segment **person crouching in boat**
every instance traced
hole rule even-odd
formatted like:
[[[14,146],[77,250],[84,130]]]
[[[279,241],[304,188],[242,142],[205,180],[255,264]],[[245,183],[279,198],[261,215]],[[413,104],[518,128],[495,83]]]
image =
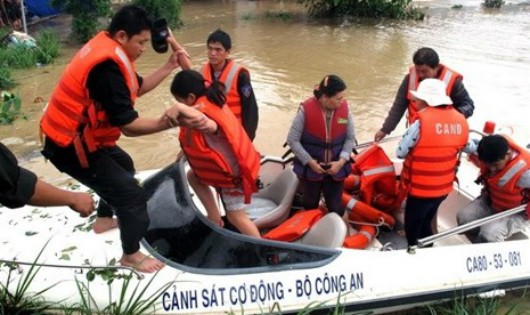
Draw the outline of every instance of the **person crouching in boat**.
[[[346,86],[342,79],[335,75],[327,75],[313,91],[314,96],[308,99],[301,104],[298,112],[294,119],[287,138],[287,142],[292,150],[296,158],[294,162],[294,171],[300,179],[304,189],[303,198],[303,208],[308,209],[318,208],[321,194],[323,193],[326,205],[329,211],[343,216],[345,211],[341,204],[344,180],[351,172],[350,156],[355,144],[354,122],[347,102],[344,97]]]
[[[418,115],[418,119],[411,125],[401,139],[396,152],[397,158],[405,158],[400,184],[402,193],[408,194],[405,208],[404,227],[409,248],[417,244],[418,239],[433,235],[431,222],[436,215],[439,206],[453,189],[459,153],[467,144],[468,140],[469,128],[465,117],[451,105],[451,100],[446,94],[445,82],[437,79],[424,79],[419,85],[417,91],[409,91],[413,94]]]
[[[507,137],[497,134],[483,137],[478,144],[477,152],[481,167],[479,181],[484,187],[482,194],[460,211],[457,216],[457,223],[461,225],[528,203],[529,199],[530,177],[530,153],[525,149],[519,146]],[[530,212],[530,205],[527,205],[527,215],[519,213],[490,222],[468,232],[468,237],[474,242],[499,242],[507,239],[514,234],[528,227],[527,217]]]
[[[188,173],[188,180],[206,209],[209,219],[215,223],[221,222],[220,213],[211,190],[209,186],[215,187],[219,193],[227,214],[227,220],[243,234],[260,238],[259,230],[246,214],[245,205],[250,203],[251,194],[257,191],[256,182],[258,177],[260,162],[260,156],[253,146],[249,137],[236,117],[226,105],[226,97],[224,91],[224,84],[218,81],[207,83],[199,72],[192,70],[183,70],[175,76],[171,85],[171,92],[176,99],[189,106],[177,105],[179,115],[184,115],[194,106],[208,117],[207,128],[200,130],[181,127],[179,137],[181,147],[193,171]]]

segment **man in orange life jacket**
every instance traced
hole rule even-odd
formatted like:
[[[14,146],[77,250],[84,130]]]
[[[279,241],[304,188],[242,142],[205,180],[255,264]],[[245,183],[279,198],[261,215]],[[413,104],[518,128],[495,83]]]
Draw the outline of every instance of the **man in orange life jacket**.
[[[354,121],[349,111],[349,107],[344,95],[347,86],[342,79],[335,75],[327,75],[313,91],[314,96],[308,99],[302,103],[289,131],[287,141],[296,157],[293,170],[301,180],[304,189],[303,200],[304,209],[313,209],[319,206],[321,192],[324,196],[325,202],[329,212],[334,212],[343,217],[345,209],[341,205],[344,180],[351,172],[350,158],[355,142]]]
[[[220,29],[210,33],[207,40],[208,60],[202,67],[201,72],[206,80],[211,82],[216,81],[222,82],[226,86],[227,104],[231,110],[241,122],[245,131],[251,140],[254,140],[258,123],[259,115],[258,108],[252,86],[249,72],[246,68],[239,65],[229,58],[228,58],[232,48],[230,35]]]
[[[446,85],[446,95],[449,95],[456,110],[457,110],[467,118],[473,114],[474,108],[474,104],[463,84],[463,79],[462,75],[440,63],[438,54],[431,48],[424,47],[417,50],[413,56],[413,61],[414,65],[409,69],[409,73],[403,79],[391,108],[385,120],[381,129],[377,131],[374,137],[374,141],[379,141],[392,132],[396,127],[406,111],[408,111],[408,126],[416,119],[416,110],[413,104],[415,100],[411,92],[417,90],[419,83],[423,80],[429,78],[436,78],[442,80]]]
[[[87,193],[68,191],[54,187],[37,178],[35,174],[28,170],[18,166],[17,159],[7,147],[0,143],[0,204],[9,208],[18,208],[27,204],[35,206],[60,206],[67,205],[73,210],[79,213],[82,217],[86,217],[92,213],[94,209],[94,202],[91,196]]]
[[[528,195],[530,187],[530,152],[513,142],[510,138],[498,134],[483,137],[479,143],[476,151],[481,165],[481,170],[479,182],[483,184],[484,188],[480,196],[460,211],[457,216],[457,221],[459,225],[465,224],[527,203],[526,215],[522,213],[515,214],[508,217],[501,218],[483,225],[476,229],[469,231],[468,235],[473,242],[496,242],[503,241],[518,232],[528,227],[528,218],[530,218],[530,207]]]
[[[45,136],[43,155],[58,168],[92,189],[101,197],[96,220],[93,226],[94,233],[102,233],[119,225],[123,252],[120,263],[143,272],[154,272],[163,267],[163,263],[140,252],[139,241],[143,238],[149,223],[145,193],[134,177],[135,169],[131,157],[116,144],[121,134],[132,137],[156,133],[173,127],[175,123],[164,114],[157,118],[142,118],[134,108],[135,99],[153,89],[176,68],[190,61],[185,52],[181,50],[171,34],[167,39],[174,51],[166,62],[149,76],[142,78],[136,72],[134,61],[141,56],[150,40],[151,21],[144,9],[134,5],[128,5],[121,8],[113,17],[107,30],[99,33],[82,47],[67,66],[54,91],[40,124],[41,130]],[[195,117],[191,118],[190,124],[196,123],[199,128],[204,124],[205,118],[198,110]],[[114,211],[119,220],[113,219]]]
[[[397,157],[405,159],[400,183],[402,192],[407,194],[404,222],[406,236],[409,247],[417,244],[417,239],[433,235],[431,222],[436,215],[438,208],[441,203],[453,189],[459,153],[468,143],[468,125],[464,116],[457,111],[450,105],[451,99],[446,95],[444,82],[437,79],[425,79],[420,84],[417,91],[411,91],[416,100],[414,103],[416,107],[418,118],[408,129],[401,140],[396,152]]]

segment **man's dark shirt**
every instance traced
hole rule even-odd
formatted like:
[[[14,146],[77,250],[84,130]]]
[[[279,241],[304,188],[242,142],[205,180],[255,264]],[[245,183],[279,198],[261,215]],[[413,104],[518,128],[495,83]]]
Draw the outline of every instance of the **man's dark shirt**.
[[[409,74],[407,74],[403,79],[391,108],[382,126],[381,130],[387,134],[390,134],[395,129],[408,107],[409,101],[407,97],[408,92]],[[462,79],[456,79],[450,97],[456,110],[463,114],[467,119],[474,113],[474,104],[463,84]]]
[[[89,91],[90,98],[95,100],[96,104],[104,109],[111,125],[119,127],[130,123],[140,116],[133,107],[133,103],[130,97],[130,92],[119,66],[114,61],[108,60],[95,66],[90,72],[88,76],[86,85]],[[73,160],[77,159],[73,145],[64,148],[57,145],[51,141],[46,141],[45,147],[42,154],[48,158],[56,154],[61,154],[71,155]],[[139,87],[142,83],[142,78],[138,76]]]
[[[34,193],[37,180],[37,176],[28,170],[19,167],[16,157],[13,154],[7,147],[0,143],[0,202],[1,204],[10,208],[14,208],[21,207],[28,203],[28,202]]]

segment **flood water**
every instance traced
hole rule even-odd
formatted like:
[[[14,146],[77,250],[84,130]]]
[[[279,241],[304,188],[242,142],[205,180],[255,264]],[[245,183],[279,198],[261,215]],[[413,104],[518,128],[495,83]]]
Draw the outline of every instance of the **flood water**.
[[[182,14],[185,26],[175,32],[176,37],[187,49],[197,67],[206,60],[205,41],[209,33],[217,28],[222,28],[232,36],[233,44],[231,56],[249,68],[260,109],[260,122],[255,144],[262,153],[280,154],[292,119],[300,102],[311,95],[313,86],[327,74],[338,74],[348,85],[347,95],[356,124],[357,139],[361,142],[369,141],[380,127],[392,102],[398,87],[410,64],[414,51],[423,46],[433,47],[439,54],[442,62],[463,74],[465,84],[476,105],[475,115],[469,120],[472,128],[481,129],[485,120],[495,120],[499,126],[510,126],[517,130],[517,136],[527,140],[525,109],[530,98],[528,83],[530,69],[530,3],[509,2],[499,10],[482,8],[477,1],[424,1],[415,3],[426,8],[427,18],[423,21],[361,21],[354,19],[315,22],[305,18],[305,9],[294,1],[272,1],[196,1],[184,2]],[[17,120],[13,126],[0,126],[0,138],[23,160],[26,167],[36,171],[47,180],[62,176],[39,157],[38,124],[41,113],[62,70],[78,47],[65,47],[55,64],[35,69],[15,72],[14,77],[19,84],[15,90],[22,96],[24,112],[29,120]],[[132,155],[139,170],[163,167],[173,160],[178,151],[177,130],[172,130],[155,135],[136,138],[122,138],[119,143]],[[138,100],[137,107],[142,116],[157,116],[172,103],[168,78],[154,91]],[[149,49],[137,62],[138,73],[146,75],[168,58]],[[64,17],[46,22],[50,25],[64,23]],[[400,134],[405,128],[403,121],[393,134]],[[292,18],[280,19],[278,13],[289,13]],[[464,5],[461,9],[451,9],[454,4]],[[44,102],[33,102],[36,97],[44,98]]]
[[[370,141],[381,125],[404,75],[411,64],[414,51],[423,46],[432,47],[440,54],[441,62],[464,74],[464,83],[475,102],[476,108],[474,116],[469,120],[471,127],[480,130],[486,120],[495,120],[498,126],[515,131],[515,138],[528,143],[530,132],[526,129],[528,117],[530,56],[530,2],[509,1],[500,9],[486,9],[476,0],[443,0],[415,2],[427,8],[425,21],[361,21],[353,19],[315,22],[305,18],[305,9],[293,1],[215,1],[203,0],[184,2],[182,14],[185,26],[174,32],[179,42],[186,47],[196,68],[206,60],[205,42],[209,33],[220,27],[230,34],[233,40],[232,57],[249,68],[260,109],[260,123],[255,143],[260,152],[279,155],[285,150],[282,146],[299,103],[311,95],[313,86],[328,74],[336,74],[343,78],[348,86],[347,96],[356,125],[358,142]],[[63,176],[39,156],[38,123],[43,109],[61,72],[78,47],[62,48],[62,56],[52,65],[14,73],[14,78],[19,84],[15,89],[23,98],[23,111],[28,119],[16,121],[13,126],[0,126],[0,140],[13,149],[24,165],[49,181],[60,183]],[[171,130],[155,135],[136,138],[122,138],[119,144],[132,155],[138,170],[160,168],[173,161],[178,152],[177,131]],[[137,107],[141,115],[153,117],[160,115],[166,107],[172,104],[168,78],[154,91],[138,100]],[[136,63],[140,74],[148,74],[167,59],[167,55],[160,55],[149,49]],[[291,18],[283,20],[274,16],[280,13],[291,13]],[[403,121],[393,134],[399,135],[406,128]],[[61,17],[46,23],[60,26]],[[452,9],[452,5],[463,5],[461,9]],[[44,98],[44,102],[33,102],[38,97]]]

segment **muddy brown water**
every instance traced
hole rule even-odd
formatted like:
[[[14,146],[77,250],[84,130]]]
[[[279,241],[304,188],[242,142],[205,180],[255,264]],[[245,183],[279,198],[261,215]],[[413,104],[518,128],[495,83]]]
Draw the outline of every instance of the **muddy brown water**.
[[[354,19],[315,22],[305,18],[305,9],[293,1],[192,1],[184,3],[182,14],[185,26],[174,32],[178,39],[188,50],[195,66],[205,62],[205,39],[210,32],[219,27],[230,33],[233,39],[232,57],[249,68],[260,109],[260,123],[255,143],[262,153],[281,154],[288,129],[300,101],[311,95],[312,88],[326,74],[334,73],[342,77],[348,85],[347,95],[355,121],[359,142],[369,141],[381,125],[403,76],[411,62],[411,55],[420,46],[430,46],[437,50],[443,62],[464,74],[464,82],[477,107],[475,114],[470,120],[471,126],[480,129],[485,120],[496,120],[499,125],[510,126],[525,135],[526,109],[530,94],[527,84],[530,71],[530,5],[518,2],[509,2],[499,10],[489,10],[481,7],[478,1],[436,1],[415,2],[427,8],[425,21],[365,21]],[[50,180],[61,176],[39,158],[38,122],[46,101],[63,69],[78,47],[65,47],[54,64],[29,70],[15,72],[14,77],[19,84],[14,90],[23,97],[23,110],[29,120],[17,120],[13,126],[0,126],[0,139],[16,152],[28,167]],[[177,131],[171,130],[154,135],[137,138],[122,137],[119,143],[133,156],[138,170],[158,168],[170,163],[178,152]],[[137,109],[144,116],[157,116],[172,103],[168,77],[156,90],[137,101]],[[148,74],[168,57],[149,50],[137,62],[139,74]],[[67,31],[68,18],[61,17],[41,23]],[[266,18],[282,12],[291,13],[291,19]],[[402,122],[394,134],[398,134],[406,128]],[[462,9],[450,9],[455,4],[462,4]],[[33,103],[39,97],[45,101]]]
[[[530,59],[530,3],[519,1],[509,1],[500,9],[486,9],[476,0],[452,0],[418,1],[414,4],[426,8],[427,18],[423,21],[369,21],[354,19],[342,19],[315,22],[307,18],[305,8],[293,1],[205,1],[184,2],[182,13],[185,26],[174,31],[177,38],[187,49],[196,68],[206,60],[205,40],[209,33],[217,28],[222,28],[232,36],[233,44],[231,56],[249,68],[260,109],[260,123],[255,144],[262,153],[281,155],[289,126],[300,102],[311,95],[313,86],[324,76],[332,73],[341,76],[348,85],[347,96],[355,120],[357,136],[360,142],[369,141],[380,127],[392,102],[398,87],[411,62],[412,53],[421,46],[429,46],[438,51],[442,62],[463,74],[465,84],[476,105],[475,115],[469,120],[472,128],[481,129],[485,121],[492,120],[505,129],[514,130],[516,139],[528,142],[530,132],[526,129],[528,116]],[[61,56],[51,65],[15,72],[13,76],[19,85],[13,91],[21,95],[27,120],[18,120],[11,126],[0,126],[0,140],[14,151],[24,166],[36,172],[44,179],[60,184],[65,177],[39,155],[38,124],[43,109],[64,67],[79,47],[66,45],[61,51]],[[137,138],[123,138],[118,142],[133,158],[138,170],[160,168],[173,161],[178,151],[177,130],[171,130],[154,135]],[[160,115],[173,101],[169,91],[170,77],[154,91],[140,98],[136,106],[141,115],[152,117]],[[167,55],[158,54],[150,49],[136,63],[140,74],[147,75],[166,60]],[[54,27],[63,34],[69,30],[69,16],[60,16],[30,28],[30,33],[44,26]],[[393,134],[400,134],[405,128],[403,121]],[[280,13],[289,13],[289,19],[275,17]],[[462,5],[461,9],[452,9],[453,5]]]

